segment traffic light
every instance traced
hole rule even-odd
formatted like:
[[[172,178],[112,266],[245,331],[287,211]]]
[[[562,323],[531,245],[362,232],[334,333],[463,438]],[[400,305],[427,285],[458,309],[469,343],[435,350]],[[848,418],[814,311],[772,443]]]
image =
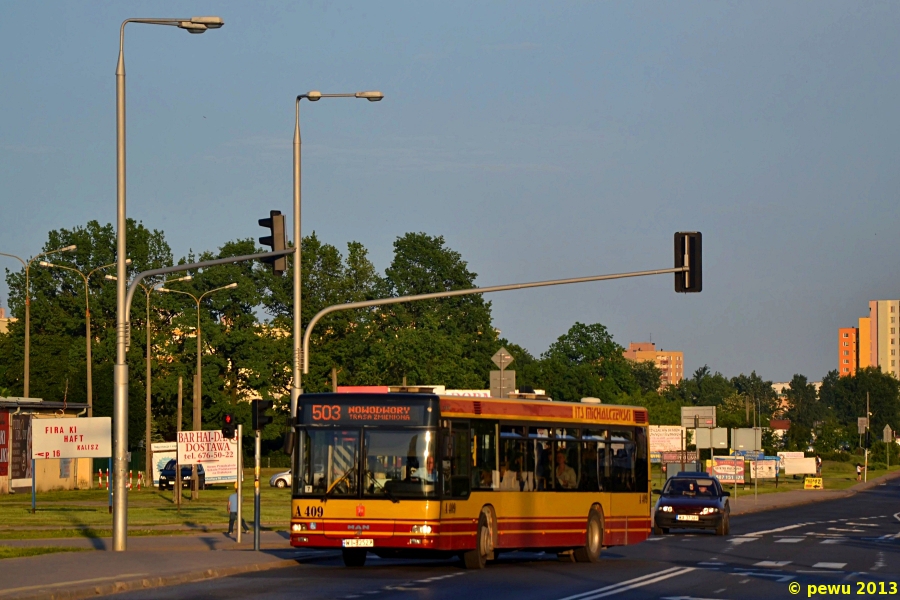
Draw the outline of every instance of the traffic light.
[[[870,430],[867,429],[865,433],[865,441],[864,446],[867,450],[871,448],[871,437]]]
[[[225,439],[232,439],[235,437],[236,429],[236,425],[234,415],[229,413],[225,413],[223,417],[222,424],[222,434]]]
[[[698,232],[677,232],[674,236],[674,268],[689,267],[689,271],[675,273],[675,291],[685,293],[702,292],[702,234]]]
[[[273,405],[273,401],[258,400],[252,401],[252,426],[253,430],[261,430],[266,425],[273,421],[273,417],[265,414],[267,410],[271,409]]]
[[[262,237],[259,240],[260,244],[271,247],[271,251],[285,250],[286,245],[285,238],[284,217],[280,211],[271,210],[269,219],[259,219],[258,224],[269,229],[271,235]],[[282,275],[286,269],[286,256],[272,258],[263,258],[261,261],[272,265],[273,273],[277,276]]]

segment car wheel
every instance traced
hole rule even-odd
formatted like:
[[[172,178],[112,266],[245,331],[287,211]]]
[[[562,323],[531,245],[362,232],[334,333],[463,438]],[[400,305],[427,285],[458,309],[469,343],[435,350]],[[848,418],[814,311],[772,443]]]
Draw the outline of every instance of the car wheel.
[[[656,526],[654,526],[653,529],[653,534],[656,535],[665,535],[669,533],[669,529]]]
[[[718,536],[723,536],[727,535],[728,531],[728,522],[727,517],[723,514],[722,518],[715,528],[715,534]]]
[[[476,570],[485,568],[488,555],[493,553],[493,538],[490,518],[486,511],[482,511],[479,521],[478,529],[476,539],[476,548],[470,551],[466,552],[462,555],[464,566],[468,569]]]
[[[348,567],[362,567],[365,563],[367,555],[367,551],[363,549],[342,549],[342,556],[344,564]]]
[[[587,523],[585,546],[574,550],[573,555],[576,562],[589,563],[594,563],[599,561],[602,548],[603,535],[602,520],[596,510],[591,510]]]
[[[287,482],[283,479],[277,479],[275,483],[275,487],[278,488],[282,489],[286,487],[287,487]]]

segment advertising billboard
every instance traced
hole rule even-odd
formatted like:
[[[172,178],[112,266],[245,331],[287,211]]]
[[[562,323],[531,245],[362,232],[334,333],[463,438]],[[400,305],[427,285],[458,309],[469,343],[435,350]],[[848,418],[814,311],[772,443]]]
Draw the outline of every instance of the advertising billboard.
[[[649,430],[650,452],[663,452],[680,451],[684,442],[685,428],[679,426],[657,425],[650,425]]]

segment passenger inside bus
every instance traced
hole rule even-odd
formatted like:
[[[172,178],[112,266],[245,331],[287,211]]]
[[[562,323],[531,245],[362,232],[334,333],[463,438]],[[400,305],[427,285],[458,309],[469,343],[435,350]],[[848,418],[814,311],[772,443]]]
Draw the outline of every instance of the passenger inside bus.
[[[561,450],[556,453],[556,464],[555,475],[558,486],[562,489],[575,489],[577,486],[577,480],[575,472],[573,468],[567,465],[566,456],[565,452]]]

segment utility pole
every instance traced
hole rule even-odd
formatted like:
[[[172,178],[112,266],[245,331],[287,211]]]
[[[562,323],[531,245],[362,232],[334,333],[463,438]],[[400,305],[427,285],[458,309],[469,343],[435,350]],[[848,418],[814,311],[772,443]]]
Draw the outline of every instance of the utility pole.
[[[201,411],[202,405],[201,396],[200,371],[194,373],[194,390],[193,413],[193,431],[201,431]],[[199,484],[198,467],[195,462],[192,466],[191,500],[199,500]],[[197,333],[198,343],[198,356],[197,361],[199,366],[200,360],[199,352],[200,348],[200,334],[198,329]]]
[[[867,482],[867,478],[868,458],[869,451],[870,429],[870,425],[869,421],[870,417],[870,400],[869,393],[867,390],[866,422],[866,438],[867,442],[865,450],[864,482]]]
[[[260,530],[261,526],[260,509],[260,473],[261,451],[261,442],[260,429],[255,429],[255,441],[254,456],[255,460],[254,481],[254,507],[255,511],[254,522],[254,551],[260,551]]]

